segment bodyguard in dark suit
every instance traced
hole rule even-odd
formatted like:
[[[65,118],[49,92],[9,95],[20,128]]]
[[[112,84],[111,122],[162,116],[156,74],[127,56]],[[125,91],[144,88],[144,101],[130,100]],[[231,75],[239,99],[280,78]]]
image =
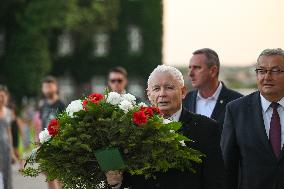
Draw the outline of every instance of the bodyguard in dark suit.
[[[267,49],[260,54],[256,68],[256,72],[258,91],[234,101],[228,104],[225,117],[224,125],[221,142],[222,151],[228,178],[226,189],[284,189],[284,152],[283,148],[284,138],[284,64],[284,51],[280,49]]]
[[[194,52],[189,64],[189,77],[193,86],[195,90],[189,92],[186,96],[183,102],[183,106],[188,110],[192,112],[204,115],[213,119],[217,121],[220,130],[222,130],[224,120],[225,112],[225,108],[228,102],[232,101],[242,96],[241,94],[237,92],[226,87],[224,83],[219,81],[218,78],[220,66],[219,58],[217,53],[211,49],[206,48],[200,49]]]

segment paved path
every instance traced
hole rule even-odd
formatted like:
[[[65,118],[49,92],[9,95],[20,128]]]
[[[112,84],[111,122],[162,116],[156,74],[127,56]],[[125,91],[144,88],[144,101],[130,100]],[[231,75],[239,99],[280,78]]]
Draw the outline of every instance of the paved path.
[[[47,189],[47,183],[46,185],[44,176],[40,176],[35,178],[31,177],[24,177],[16,170],[19,169],[15,166],[13,166],[13,183],[14,189]]]

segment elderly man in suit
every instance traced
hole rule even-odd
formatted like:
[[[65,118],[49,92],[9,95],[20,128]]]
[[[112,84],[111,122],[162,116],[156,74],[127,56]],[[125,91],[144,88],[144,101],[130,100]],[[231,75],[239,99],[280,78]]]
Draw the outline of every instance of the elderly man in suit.
[[[213,119],[217,121],[221,132],[224,120],[225,112],[225,108],[227,103],[238,98],[242,96],[241,94],[226,87],[224,83],[218,80],[220,65],[218,54],[214,50],[207,48],[203,49],[199,49],[194,52],[189,64],[189,70],[188,74],[191,81],[192,85],[195,90],[191,91],[187,94],[185,99],[183,103],[184,107],[188,110],[195,113],[204,115]]]
[[[184,84],[183,76],[180,71],[173,67],[164,65],[160,65],[149,75],[147,92],[150,102],[155,106],[159,107],[165,118],[175,121],[180,121],[183,125],[180,132],[194,141],[186,144],[188,146],[200,151],[206,155],[202,164],[194,164],[194,167],[197,173],[193,173],[189,171],[181,172],[176,170],[172,170],[166,173],[162,173],[158,175],[156,180],[145,180],[132,176],[128,177],[125,174],[125,178],[123,181],[123,186],[130,186],[134,189],[189,189],[224,189],[224,165],[220,145],[220,135],[217,123],[213,120],[204,116],[189,112],[182,107],[182,99],[184,98],[186,90]]]
[[[258,91],[228,104],[227,106],[221,143],[228,179],[227,180],[227,189],[284,189],[284,152],[283,148],[284,140],[284,51],[281,49],[267,49],[262,52],[258,58],[256,68],[256,75]]]

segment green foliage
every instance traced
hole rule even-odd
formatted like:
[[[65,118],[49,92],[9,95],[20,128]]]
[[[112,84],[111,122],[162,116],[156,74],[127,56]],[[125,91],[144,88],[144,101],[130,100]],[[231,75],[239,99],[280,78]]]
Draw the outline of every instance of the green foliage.
[[[41,35],[36,34],[32,34],[22,33],[19,32],[17,35],[13,35],[10,43],[8,48],[8,52],[5,67],[6,72],[8,87],[12,90],[13,94],[20,95],[24,94],[27,95],[35,95],[40,87],[40,82],[41,78],[45,75],[50,68],[51,64],[49,55],[47,50],[48,48],[48,42],[46,38]]]
[[[82,34],[92,33],[100,27],[113,29],[117,26],[116,17],[119,10],[119,5],[116,0],[111,0],[104,2],[93,0],[53,0],[43,1],[39,0],[21,1],[16,1],[4,0],[4,2],[1,1],[0,28],[4,28],[7,35],[7,46],[5,56],[3,59],[4,63],[1,66],[1,73],[6,75],[1,78],[9,87],[17,99],[20,100],[23,95],[28,96],[35,95],[38,91],[42,77],[50,72],[52,67],[52,61],[50,37],[54,30],[61,31],[65,30]]]
[[[142,1],[114,0],[119,4],[120,10],[116,15],[117,19],[116,26],[117,26],[115,30],[110,30],[109,27],[100,27],[99,30],[108,33],[110,37],[110,51],[107,56],[99,57],[95,57],[93,54],[94,44],[93,42],[94,32],[86,33],[85,34],[75,32],[77,49],[74,55],[63,57],[54,57],[53,61],[54,65],[52,71],[55,75],[59,75],[67,71],[73,76],[78,83],[88,81],[95,75],[101,76],[106,74],[110,68],[119,65],[125,67],[128,71],[130,76],[140,79],[140,78],[145,79],[157,65],[162,64],[162,42],[163,28],[162,24],[163,8],[161,0],[144,0]],[[142,35],[142,52],[132,54],[129,52],[128,27],[132,25],[136,26],[141,29]],[[80,69],[78,69],[78,65],[80,65]]]
[[[165,172],[170,169],[187,170],[192,170],[192,162],[201,163],[201,153],[189,147],[182,146],[180,141],[189,141],[190,139],[178,133],[182,123],[173,122],[164,125],[164,119],[156,112],[152,115],[147,116],[147,121],[143,124],[137,124],[134,120],[134,112],[144,111],[139,106],[135,105],[133,109],[126,113],[116,105],[108,104],[105,99],[96,104],[89,101],[84,109],[74,113],[74,117],[68,116],[68,112],[59,115],[57,118],[60,124],[59,132],[48,141],[43,143],[37,151],[35,158],[29,158],[36,160],[29,163],[39,163],[39,167],[33,171],[28,167],[22,171],[26,175],[34,176],[35,173],[42,172],[47,173],[49,180],[57,179],[61,180],[66,188],[96,188],[100,181],[104,180],[104,173],[101,171],[95,155],[96,150],[112,148],[118,148],[122,155],[126,165],[124,170],[134,175],[144,175],[146,178],[154,176],[158,172]]]

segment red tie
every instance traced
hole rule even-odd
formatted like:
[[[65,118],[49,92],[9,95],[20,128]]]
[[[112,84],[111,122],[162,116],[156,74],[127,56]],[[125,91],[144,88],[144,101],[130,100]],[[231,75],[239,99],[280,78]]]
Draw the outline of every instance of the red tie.
[[[281,151],[281,128],[280,119],[279,115],[277,111],[277,106],[278,108],[279,104],[275,102],[272,102],[270,106],[271,107],[273,108],[273,113],[271,119],[270,125],[269,136],[270,142],[274,152],[274,153],[278,160],[279,159]]]

